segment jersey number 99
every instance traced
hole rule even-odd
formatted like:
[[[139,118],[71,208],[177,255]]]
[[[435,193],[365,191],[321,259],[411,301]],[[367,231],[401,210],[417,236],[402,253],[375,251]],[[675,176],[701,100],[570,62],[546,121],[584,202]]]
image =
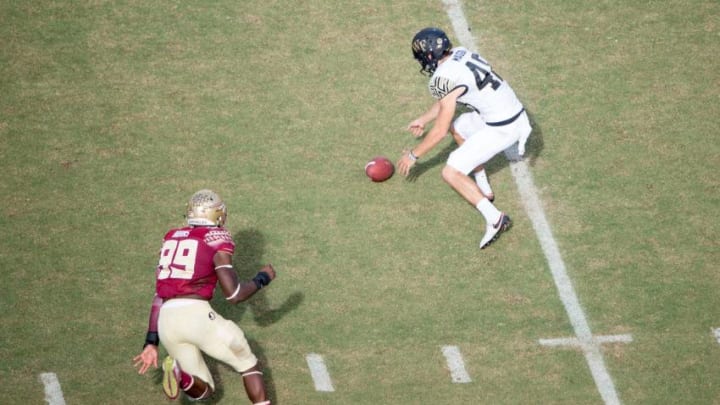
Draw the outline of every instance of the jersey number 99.
[[[157,277],[159,280],[168,278],[183,279],[192,279],[195,269],[194,267],[197,253],[198,241],[191,239],[186,239],[178,241],[170,239],[165,242],[162,247],[158,264],[159,271]]]

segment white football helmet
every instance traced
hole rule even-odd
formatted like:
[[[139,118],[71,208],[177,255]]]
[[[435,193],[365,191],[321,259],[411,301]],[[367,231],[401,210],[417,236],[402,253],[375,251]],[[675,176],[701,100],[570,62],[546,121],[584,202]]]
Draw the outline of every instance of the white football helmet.
[[[188,203],[186,219],[189,226],[213,226],[220,227],[224,225],[227,217],[227,209],[225,204],[219,195],[211,190],[207,189],[203,189],[193,194]]]

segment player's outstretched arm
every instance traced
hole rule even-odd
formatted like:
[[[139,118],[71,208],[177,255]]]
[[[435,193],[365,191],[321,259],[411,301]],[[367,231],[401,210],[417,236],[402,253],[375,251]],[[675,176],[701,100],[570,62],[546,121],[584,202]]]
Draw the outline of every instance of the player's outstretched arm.
[[[406,129],[411,132],[414,137],[419,137],[423,135],[425,130],[425,126],[436,118],[440,109],[439,101],[433,104],[427,111],[414,120],[408,125]]]
[[[157,294],[155,294],[152,301],[148,324],[148,329],[144,346],[142,352],[133,358],[134,365],[138,370],[139,374],[143,374],[148,370],[151,365],[157,368],[159,338],[158,332],[158,320],[159,314],[163,301]]]
[[[271,264],[265,265],[256,275],[253,279],[247,282],[240,282],[238,278],[237,274],[232,265],[232,258],[228,253],[218,252],[215,257],[215,270],[222,290],[227,300],[233,303],[243,302],[248,299],[258,291],[269,284],[276,276],[276,272]]]
[[[456,107],[456,100],[463,93],[463,88],[458,88],[434,104],[427,114],[432,111],[434,114],[435,124],[422,141],[417,146],[410,150],[405,151],[397,163],[398,171],[401,175],[406,177],[419,158],[424,155],[437,146],[442,139],[446,136],[450,128]]]

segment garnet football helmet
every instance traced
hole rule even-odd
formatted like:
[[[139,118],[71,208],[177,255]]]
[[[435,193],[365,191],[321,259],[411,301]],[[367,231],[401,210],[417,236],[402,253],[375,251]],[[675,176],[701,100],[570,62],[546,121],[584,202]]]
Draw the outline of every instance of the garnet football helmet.
[[[226,206],[218,194],[208,189],[204,189],[193,194],[188,203],[186,217],[188,226],[215,226],[219,227],[224,225],[227,217],[227,210]]]
[[[445,32],[437,28],[430,27],[420,30],[414,37],[412,43],[412,49],[414,58],[421,64],[421,73],[426,73],[432,75],[436,69],[439,60],[450,52],[452,45]]]

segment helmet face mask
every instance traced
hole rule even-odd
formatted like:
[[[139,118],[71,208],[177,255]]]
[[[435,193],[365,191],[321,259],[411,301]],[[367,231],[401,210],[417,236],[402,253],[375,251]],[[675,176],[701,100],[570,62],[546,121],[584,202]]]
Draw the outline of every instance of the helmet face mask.
[[[452,45],[445,32],[437,28],[429,27],[418,32],[414,37],[412,43],[412,49],[414,58],[421,64],[421,73],[432,75],[436,69],[439,61],[450,52]]]
[[[227,217],[227,209],[225,204],[219,195],[211,190],[204,189],[195,193],[190,199],[187,206],[187,213],[186,217],[188,226],[211,226],[220,227],[224,225]]]

